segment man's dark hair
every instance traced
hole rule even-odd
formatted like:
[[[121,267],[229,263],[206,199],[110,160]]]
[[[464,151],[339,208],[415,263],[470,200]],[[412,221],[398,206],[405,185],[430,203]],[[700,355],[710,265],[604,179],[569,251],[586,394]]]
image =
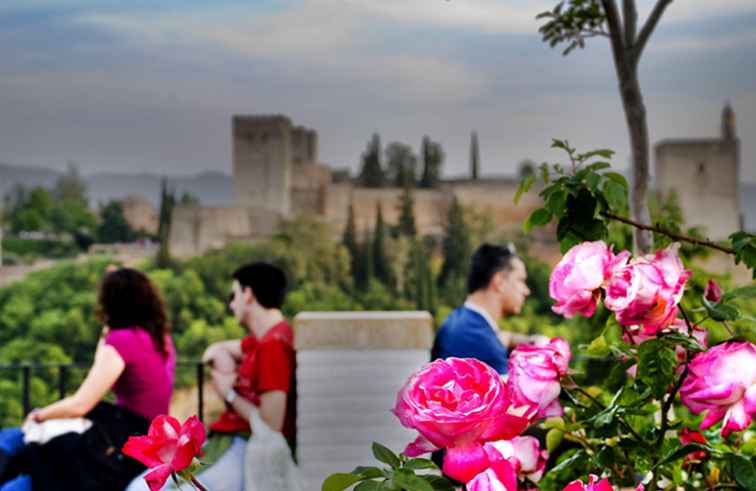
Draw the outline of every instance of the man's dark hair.
[[[472,256],[470,270],[467,280],[467,289],[469,294],[479,290],[487,288],[490,283],[493,276],[500,271],[507,271],[511,269],[513,259],[517,257],[511,246],[503,246],[484,243],[476,250]]]
[[[246,287],[250,288],[258,303],[264,307],[269,309],[273,308],[280,309],[283,304],[286,295],[287,281],[284,272],[278,267],[266,262],[255,262],[238,268],[233,274],[233,279],[237,280],[241,286],[242,290]]]

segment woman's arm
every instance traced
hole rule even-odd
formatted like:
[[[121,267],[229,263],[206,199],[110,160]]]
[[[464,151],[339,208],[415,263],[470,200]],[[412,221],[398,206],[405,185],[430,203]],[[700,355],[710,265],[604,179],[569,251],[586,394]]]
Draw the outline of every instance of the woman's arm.
[[[91,410],[107,393],[120,376],[125,368],[125,362],[114,347],[106,344],[101,338],[96,349],[94,362],[82,384],[74,394],[39,410],[35,410],[32,416],[34,420],[39,422],[51,419],[81,417]]]

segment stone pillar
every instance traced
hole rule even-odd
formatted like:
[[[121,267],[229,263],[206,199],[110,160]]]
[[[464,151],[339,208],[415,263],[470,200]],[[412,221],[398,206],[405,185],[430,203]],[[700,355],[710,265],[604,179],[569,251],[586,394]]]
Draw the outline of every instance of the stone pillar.
[[[320,489],[324,478],[334,472],[348,472],[358,465],[378,465],[371,453],[371,442],[377,441],[398,452],[417,437],[416,432],[404,428],[390,411],[394,406],[396,394],[411,373],[429,361],[433,335],[431,314],[424,312],[301,312],[294,320],[297,355],[297,452],[299,465],[305,481],[304,489]]]

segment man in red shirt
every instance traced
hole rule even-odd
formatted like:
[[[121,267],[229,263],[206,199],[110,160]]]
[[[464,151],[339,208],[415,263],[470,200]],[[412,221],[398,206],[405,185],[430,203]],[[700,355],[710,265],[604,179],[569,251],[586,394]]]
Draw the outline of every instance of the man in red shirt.
[[[209,489],[237,490],[243,491],[245,438],[256,430],[250,427],[249,414],[256,409],[267,426],[282,433],[293,450],[295,435],[295,357],[293,345],[293,331],[280,310],[286,295],[286,277],[281,269],[268,263],[258,262],[239,268],[233,275],[232,292],[229,306],[236,318],[250,332],[244,339],[216,342],[206,349],[202,360],[212,366],[212,380],[214,389],[226,402],[226,409],[211,426],[207,457],[212,459],[213,439],[226,442],[216,462],[200,473],[199,478]]]

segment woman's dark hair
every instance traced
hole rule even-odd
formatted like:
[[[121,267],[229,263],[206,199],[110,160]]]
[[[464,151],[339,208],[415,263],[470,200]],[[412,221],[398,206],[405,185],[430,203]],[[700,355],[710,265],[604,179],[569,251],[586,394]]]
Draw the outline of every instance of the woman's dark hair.
[[[259,304],[268,309],[276,308],[280,309],[284,302],[286,294],[287,282],[284,272],[278,267],[269,263],[261,262],[256,262],[241,267],[233,273],[233,279],[237,280],[243,289],[246,287],[250,288],[255,298]]]
[[[158,291],[144,273],[130,268],[121,268],[106,274],[100,286],[98,297],[97,313],[99,320],[112,329],[123,329],[131,327],[139,327],[148,332],[161,353],[166,355],[165,337],[171,330],[166,316],[164,302]]]
[[[487,288],[490,283],[493,276],[500,271],[509,271],[512,267],[512,260],[517,257],[512,246],[502,246],[484,243],[475,251],[472,257],[470,270],[467,280],[467,285],[468,293],[472,293],[479,290]]]

